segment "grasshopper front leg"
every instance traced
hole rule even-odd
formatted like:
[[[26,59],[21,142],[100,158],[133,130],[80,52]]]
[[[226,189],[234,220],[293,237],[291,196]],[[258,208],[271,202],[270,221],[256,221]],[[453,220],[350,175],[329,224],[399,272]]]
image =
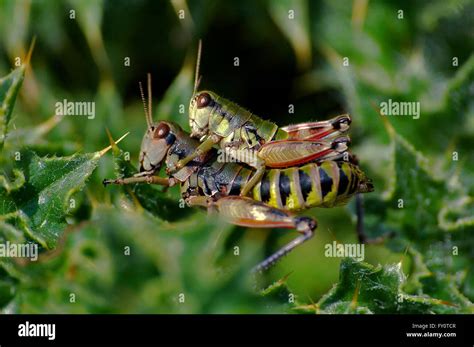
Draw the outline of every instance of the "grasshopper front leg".
[[[219,136],[214,134],[207,137],[197,148],[193,153],[179,160],[174,167],[170,165],[168,167],[168,173],[172,173],[177,171],[184,167],[187,164],[196,158],[210,151],[213,147],[216,144],[223,138]]]
[[[230,223],[242,226],[262,228],[286,228],[295,229],[302,234],[290,242],[260,263],[251,271],[255,272],[261,272],[269,268],[285,255],[312,237],[317,226],[317,222],[313,218],[295,216],[288,212],[277,208],[272,207],[264,203],[256,201],[248,197],[234,196],[221,197],[216,201],[211,203],[218,213],[228,220]]]
[[[104,179],[103,182],[104,186],[111,184],[120,185],[124,185],[138,183],[142,183],[155,184],[164,186],[169,187],[175,185],[175,180],[172,178],[165,178],[157,176],[147,175],[136,175],[131,177],[111,179]]]

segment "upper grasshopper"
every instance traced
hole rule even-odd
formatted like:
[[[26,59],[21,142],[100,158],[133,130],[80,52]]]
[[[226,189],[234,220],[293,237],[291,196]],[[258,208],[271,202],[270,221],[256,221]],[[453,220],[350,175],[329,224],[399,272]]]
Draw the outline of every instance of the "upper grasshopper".
[[[169,122],[154,123],[151,116],[151,101],[147,106],[142,92],[148,126],[142,141],[139,159],[139,173],[132,177],[104,180],[104,184],[126,184],[143,182],[167,186],[180,185],[182,196],[189,206],[201,206],[217,212],[231,223],[243,226],[269,228],[288,228],[295,229],[302,234],[259,264],[254,270],[260,271],[266,269],[290,251],[312,237],[317,224],[313,218],[296,216],[291,212],[317,207],[332,207],[346,203],[353,195],[372,191],[373,187],[371,182],[355,164],[343,161],[311,161],[303,165],[288,167],[284,169],[266,169],[263,176],[249,193],[242,194],[243,190],[254,176],[255,171],[243,164],[219,161],[217,151],[213,149],[201,154],[172,174],[170,169],[175,167],[177,162],[195,152],[199,146],[199,141],[193,139],[176,124]],[[166,166],[167,177],[156,176],[163,164]],[[149,100],[151,100],[151,84],[149,78]]]
[[[242,196],[246,195],[262,177],[266,168],[280,168],[292,166],[312,161],[337,160],[351,160],[348,150],[349,137],[341,136],[349,130],[351,120],[348,114],[341,115],[326,121],[303,123],[280,128],[274,123],[262,119],[236,104],[210,91],[197,91],[200,79],[199,70],[201,51],[200,41],[196,66],[194,90],[189,107],[189,122],[191,129],[191,137],[199,139],[201,143],[194,152],[177,162],[176,166],[168,169],[172,172],[178,170],[183,167],[190,161],[208,151],[217,144],[224,153],[226,157],[247,164],[257,169],[242,191]]]

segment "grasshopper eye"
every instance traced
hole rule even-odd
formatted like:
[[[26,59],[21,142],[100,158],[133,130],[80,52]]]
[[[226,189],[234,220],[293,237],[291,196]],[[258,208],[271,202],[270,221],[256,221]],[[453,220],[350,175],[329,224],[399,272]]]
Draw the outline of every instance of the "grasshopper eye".
[[[197,101],[197,106],[198,108],[202,108],[208,106],[210,103],[211,102],[211,98],[209,94],[207,93],[203,93],[199,95]]]
[[[167,136],[170,130],[169,126],[165,123],[160,123],[155,129],[153,137],[156,138],[163,138]]]

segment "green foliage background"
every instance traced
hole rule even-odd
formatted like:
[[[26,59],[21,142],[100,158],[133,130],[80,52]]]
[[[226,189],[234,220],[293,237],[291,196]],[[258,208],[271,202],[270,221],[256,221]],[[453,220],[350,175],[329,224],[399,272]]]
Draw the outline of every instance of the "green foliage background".
[[[0,5],[0,76],[0,165],[0,242],[36,242],[42,251],[37,263],[0,257],[0,310],[5,313],[392,313],[472,313],[474,296],[474,178],[474,71],[474,1],[306,1],[300,0],[248,1],[21,1],[1,0]],[[248,275],[250,267],[295,235],[286,231],[237,228],[199,211],[179,207],[179,192],[148,186],[102,188],[101,179],[133,172],[145,124],[137,84],[149,70],[154,76],[154,118],[174,120],[188,130],[186,114],[179,113],[179,105],[187,106],[192,90],[194,54],[198,39],[203,38],[202,87],[216,92],[281,125],[330,117],[343,111],[353,116],[352,144],[363,168],[375,182],[376,191],[365,196],[365,227],[372,238],[393,234],[381,245],[367,245],[365,262],[324,256],[324,245],[334,242],[356,242],[354,206],[306,211],[320,221],[316,237],[286,258],[265,275],[256,279]],[[421,118],[379,116],[377,106],[386,100],[421,102]],[[96,117],[56,117],[54,104],[63,100],[96,102]],[[117,138],[130,130],[130,135],[106,155],[99,151],[109,145],[106,128]],[[37,43],[30,64],[23,60],[34,35]],[[295,104],[295,114],[288,114],[288,104]],[[124,160],[126,151],[131,154],[132,164]],[[234,57],[240,57],[240,67],[234,67]],[[124,66],[124,57],[130,57],[131,66]],[[234,256],[234,246],[240,247],[240,256]],[[343,66],[343,57],[349,57],[349,66]],[[185,294],[185,303],[179,303],[179,294]],[[294,20],[287,16],[294,9]]]

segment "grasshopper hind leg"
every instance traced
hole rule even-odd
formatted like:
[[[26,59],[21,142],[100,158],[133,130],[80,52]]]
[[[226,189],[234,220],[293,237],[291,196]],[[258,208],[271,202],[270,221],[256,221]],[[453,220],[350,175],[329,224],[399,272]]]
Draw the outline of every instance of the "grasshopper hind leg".
[[[296,229],[302,234],[284,246],[261,262],[252,269],[252,273],[257,273],[262,272],[268,269],[284,256],[290,252],[295,248],[310,239],[314,235],[314,231],[316,228],[316,221],[308,217],[296,217],[295,220],[296,225]]]
[[[254,268],[252,272],[261,272],[268,269],[284,256],[303,243],[312,237],[317,226],[317,222],[313,218],[295,216],[284,210],[272,207],[262,202],[256,201],[248,197],[234,196],[227,196],[217,200],[214,205],[218,213],[229,221],[230,223],[242,226],[260,228],[285,228],[294,229],[302,234],[268,257]]]

